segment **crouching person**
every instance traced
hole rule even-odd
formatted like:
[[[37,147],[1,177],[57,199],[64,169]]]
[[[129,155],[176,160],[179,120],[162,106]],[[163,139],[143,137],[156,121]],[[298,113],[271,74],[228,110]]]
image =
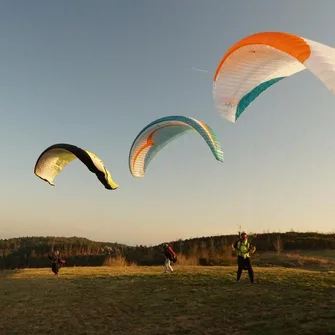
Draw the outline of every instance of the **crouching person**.
[[[59,253],[59,251],[54,251],[52,255],[49,254],[48,256],[52,263],[51,266],[52,271],[56,277],[57,276],[58,276],[59,269],[62,267],[65,262],[65,260],[61,259]]]

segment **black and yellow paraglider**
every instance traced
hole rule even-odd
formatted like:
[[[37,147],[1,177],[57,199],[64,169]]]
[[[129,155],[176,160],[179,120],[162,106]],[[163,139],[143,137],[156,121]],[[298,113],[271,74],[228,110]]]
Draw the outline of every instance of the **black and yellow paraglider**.
[[[60,173],[62,169],[72,161],[77,158],[83,163],[84,163],[89,170],[96,175],[99,180],[107,190],[116,190],[119,186],[113,180],[110,173],[106,168],[100,158],[99,158],[93,153],[70,144],[64,144],[56,144],[49,147],[41,153],[35,165],[34,172],[36,176],[54,186],[55,186],[54,181],[55,177]]]

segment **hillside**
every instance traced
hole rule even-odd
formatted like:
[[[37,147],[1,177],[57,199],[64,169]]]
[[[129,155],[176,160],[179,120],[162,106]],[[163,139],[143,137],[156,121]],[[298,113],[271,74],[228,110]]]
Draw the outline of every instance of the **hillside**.
[[[143,246],[131,246],[115,243],[96,242],[85,238],[75,237],[23,237],[0,240],[0,269],[49,267],[50,263],[47,257],[50,250],[60,250],[61,254],[66,260],[66,266],[97,266],[119,264],[154,265],[161,265],[164,259],[159,245],[151,247]],[[264,264],[264,258],[268,265],[275,264],[269,255],[291,255],[291,259],[286,262],[294,266],[292,255],[297,253],[312,257],[317,256],[320,252],[328,250],[335,250],[335,234],[324,234],[308,232],[304,233],[289,232],[285,233],[271,233],[255,234],[249,238],[257,246],[257,251],[254,257],[255,261],[259,260],[259,265]],[[178,264],[193,265],[230,265],[235,261],[231,249],[231,244],[238,239],[237,235],[223,235],[219,236],[205,237],[170,242],[178,255]],[[334,258],[332,253],[329,258]]]

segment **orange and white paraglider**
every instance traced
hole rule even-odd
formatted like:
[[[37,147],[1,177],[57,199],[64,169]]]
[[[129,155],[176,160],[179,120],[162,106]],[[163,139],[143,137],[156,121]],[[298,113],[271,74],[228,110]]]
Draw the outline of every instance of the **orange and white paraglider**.
[[[255,99],[265,90],[277,82],[283,79],[301,71],[307,69],[320,79],[325,86],[332,92],[335,93],[335,49],[329,46],[291,34],[280,32],[262,32],[244,38],[235,44],[226,52],[218,66],[214,76],[213,91],[214,102],[217,110],[224,118],[230,121],[235,122],[251,102]]]

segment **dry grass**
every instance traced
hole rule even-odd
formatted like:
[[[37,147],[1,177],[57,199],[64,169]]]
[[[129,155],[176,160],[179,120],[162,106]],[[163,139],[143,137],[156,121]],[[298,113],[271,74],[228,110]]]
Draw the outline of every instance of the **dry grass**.
[[[0,334],[44,335],[49,334],[65,335],[88,334],[125,334],[129,335],[150,334],[231,334],[255,334],[259,335],[280,334],[335,334],[335,273],[279,268],[255,268],[257,283],[253,285],[244,276],[242,282],[235,283],[235,267],[187,267],[175,266],[175,274],[164,274],[161,267],[129,267],[121,266],[92,268],[78,267],[61,269],[59,278],[53,277],[50,269],[33,269],[0,272]]]
[[[185,266],[194,266],[199,265],[199,259],[196,257],[195,256],[187,257],[184,255],[180,253],[178,253],[177,256],[178,265]]]
[[[288,253],[284,252],[279,255],[272,252],[258,254],[254,255],[253,260],[253,264],[260,266],[280,266],[285,267],[306,269],[310,270],[331,271],[335,271],[335,250],[306,251],[296,250],[298,251],[290,252]]]
[[[125,259],[126,258],[122,256],[119,256],[115,257],[106,257],[106,258],[103,265],[106,266],[116,267],[131,266],[136,266],[136,264],[134,263],[130,263]]]
[[[254,265],[262,267],[280,267],[297,268],[310,270],[327,271],[335,271],[335,250],[324,250],[314,251],[316,250],[306,251],[297,250],[290,252],[283,252],[279,254],[275,252],[257,252],[252,255],[252,261]],[[231,251],[229,252],[223,252],[215,255],[211,255],[203,251],[196,256],[186,256],[182,254],[177,255],[178,260],[177,264],[182,266],[211,265],[229,266],[236,264],[236,256],[232,256]]]

